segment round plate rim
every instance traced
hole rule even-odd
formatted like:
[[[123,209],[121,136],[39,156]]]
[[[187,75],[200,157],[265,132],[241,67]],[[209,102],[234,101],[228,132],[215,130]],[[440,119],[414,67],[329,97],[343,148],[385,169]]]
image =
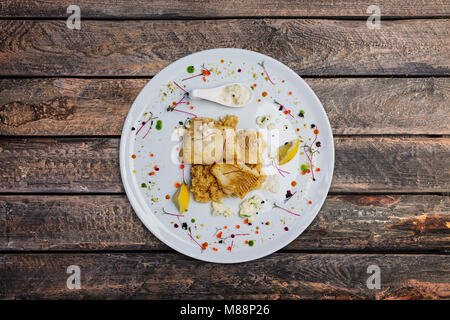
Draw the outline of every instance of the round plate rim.
[[[303,78],[285,64],[271,57],[261,53],[249,50],[237,48],[216,48],[195,52],[181,58],[173,62],[168,65],[147,82],[133,102],[129,110],[122,129],[120,141],[120,150],[119,154],[121,179],[128,199],[134,211],[141,221],[151,233],[166,245],[172,249],[182,254],[201,261],[226,264],[247,262],[265,257],[282,249],[300,236],[316,217],[323,205],[330,189],[334,172],[335,156],[334,140],[331,126],[327,115],[320,100],[312,89],[303,79]],[[303,227],[299,228],[297,232],[292,232],[290,236],[285,240],[276,245],[274,249],[266,250],[259,254],[252,255],[247,258],[237,260],[233,260],[232,256],[228,259],[214,259],[213,257],[189,252],[184,252],[173,243],[168,240],[154,227],[148,222],[149,216],[144,216],[144,210],[139,203],[128,180],[125,164],[126,158],[126,149],[128,129],[134,120],[131,114],[140,97],[152,81],[159,79],[164,71],[175,63],[179,63],[190,58],[195,55],[208,53],[221,52],[226,51],[231,52],[240,51],[256,55],[280,65],[300,80],[313,99],[315,104],[321,108],[317,108],[327,125],[326,136],[325,138],[331,151],[331,157],[330,174],[324,195],[320,200],[315,210]],[[156,222],[154,217],[152,220]],[[321,130],[322,134],[325,131]]]

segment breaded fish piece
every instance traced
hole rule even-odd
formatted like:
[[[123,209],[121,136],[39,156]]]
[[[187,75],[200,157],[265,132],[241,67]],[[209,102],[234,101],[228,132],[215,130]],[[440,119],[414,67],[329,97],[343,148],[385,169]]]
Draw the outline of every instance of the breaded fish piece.
[[[264,181],[266,176],[260,173],[261,165],[256,165],[253,169],[243,163],[241,164],[216,164],[211,167],[211,172],[217,180],[218,184],[225,192],[227,191],[241,198],[241,199],[245,197],[247,193],[255,189],[259,189]]]

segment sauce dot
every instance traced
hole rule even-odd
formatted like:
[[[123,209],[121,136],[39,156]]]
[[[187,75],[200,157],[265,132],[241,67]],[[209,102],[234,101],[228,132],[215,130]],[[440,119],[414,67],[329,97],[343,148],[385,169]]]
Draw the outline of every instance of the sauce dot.
[[[265,97],[269,94],[268,93],[264,91],[263,93],[262,91],[262,96]]]
[[[243,70],[239,69],[236,71],[240,72]]]
[[[239,229],[240,227],[240,225],[236,225],[236,229]]]
[[[290,95],[292,95],[292,92],[290,91],[287,93]]]
[[[287,231],[289,230],[288,227],[284,227],[284,230]]]
[[[296,181],[292,181],[291,184],[294,188],[295,187],[297,183]]]
[[[177,228],[178,228],[178,224],[174,224],[174,227]]]
[[[316,171],[319,172],[320,172],[320,168],[316,168]]]
[[[312,204],[312,201],[308,201],[308,204]]]
[[[170,195],[166,195],[165,197],[168,201],[170,199]]]
[[[130,156],[132,157],[130,158],[135,159],[136,157],[136,155],[134,154]]]

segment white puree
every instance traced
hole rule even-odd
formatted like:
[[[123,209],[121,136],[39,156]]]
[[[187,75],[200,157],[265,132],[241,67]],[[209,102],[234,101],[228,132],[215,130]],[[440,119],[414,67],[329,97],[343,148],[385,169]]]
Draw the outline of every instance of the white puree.
[[[239,84],[232,84],[223,87],[219,90],[217,94],[217,98],[223,102],[230,105],[242,105],[246,104],[249,100],[251,96],[250,90],[246,87]]]

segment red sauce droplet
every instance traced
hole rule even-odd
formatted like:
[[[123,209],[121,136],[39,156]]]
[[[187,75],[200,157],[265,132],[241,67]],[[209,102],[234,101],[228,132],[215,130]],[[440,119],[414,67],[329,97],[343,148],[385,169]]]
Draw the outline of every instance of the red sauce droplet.
[[[130,156],[132,157],[130,158],[135,159],[136,157],[136,155],[134,154]]]
[[[284,230],[287,231],[289,230],[288,227],[285,227]]]

